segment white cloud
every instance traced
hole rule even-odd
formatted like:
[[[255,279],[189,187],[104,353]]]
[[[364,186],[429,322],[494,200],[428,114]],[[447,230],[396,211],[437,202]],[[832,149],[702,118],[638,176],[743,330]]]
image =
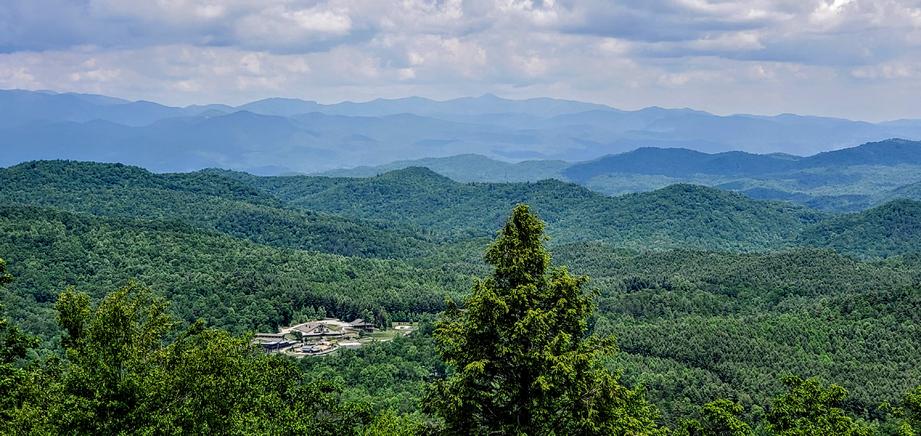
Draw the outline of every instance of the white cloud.
[[[809,112],[871,118],[921,116],[911,96],[921,73],[921,4],[916,0],[621,0],[255,0],[5,0],[0,9],[0,86],[99,92],[120,96],[183,103],[218,101],[237,102],[278,94],[331,101],[415,94],[445,98],[489,92],[521,97],[544,95],[592,100],[629,108],[651,105],[689,106],[721,112]],[[863,105],[833,104],[844,99],[864,98]]]
[[[913,79],[921,78],[921,74],[918,74],[918,69],[916,66],[899,63],[891,63],[887,64],[862,67],[852,70],[851,73],[855,78],[872,80],[877,79],[893,80],[902,79]]]
[[[290,8],[286,5],[279,5],[262,10],[257,14],[250,15],[240,18],[233,26],[233,33],[243,46],[270,47],[296,50],[298,46],[303,46],[332,37],[339,37],[348,35],[352,28],[352,21],[346,10],[331,9],[315,6],[308,8]]]

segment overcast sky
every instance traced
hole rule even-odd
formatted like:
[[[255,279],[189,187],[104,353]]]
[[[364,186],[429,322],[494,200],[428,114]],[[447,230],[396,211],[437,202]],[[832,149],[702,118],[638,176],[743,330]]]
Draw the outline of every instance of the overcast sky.
[[[720,113],[793,113],[840,116],[866,120],[921,118],[921,0],[754,0],[750,1],[674,0],[279,0],[1,0],[0,5],[0,88],[44,89],[96,93],[175,104],[218,102],[233,104],[271,96],[295,97],[330,102],[416,95],[440,99],[489,93],[511,98],[547,96],[598,102],[629,110],[646,106],[689,107]]]

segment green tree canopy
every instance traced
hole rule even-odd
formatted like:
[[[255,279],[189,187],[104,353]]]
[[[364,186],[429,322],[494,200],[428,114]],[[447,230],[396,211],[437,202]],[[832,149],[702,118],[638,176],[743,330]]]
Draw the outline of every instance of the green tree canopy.
[[[571,275],[565,268],[550,268],[551,258],[545,247],[544,223],[524,205],[518,205],[484,256],[494,270],[491,275],[477,282],[462,309],[448,309],[434,332],[440,354],[451,369],[447,377],[432,384],[426,403],[435,414],[443,419],[449,434],[632,434],[657,432],[656,410],[645,401],[641,392],[621,386],[617,377],[602,365],[602,359],[617,351],[613,338],[603,339],[587,338],[588,319],[594,309],[593,296],[583,289],[588,277]]]
[[[11,411],[16,409],[29,395],[30,385],[29,373],[18,367],[14,363],[25,356],[28,349],[36,346],[38,341],[34,338],[23,333],[19,327],[2,317],[4,308],[0,304],[0,394],[0,434],[4,430],[2,423],[10,419]],[[5,260],[0,259],[0,287],[11,282],[13,277],[6,271]]]
[[[904,426],[907,430],[906,433],[913,434],[921,434],[921,384],[905,394],[901,402],[901,406],[898,413],[904,418]]]
[[[12,281],[12,277],[6,270],[6,264],[4,260],[0,257],[0,286],[6,285]]]
[[[787,376],[783,380],[789,391],[774,399],[768,414],[769,428],[775,433],[781,435],[811,436],[828,435],[867,435],[872,434],[867,426],[847,415],[845,411],[839,407],[847,397],[847,390],[837,385],[824,386],[815,378],[803,379],[797,376]]]
[[[9,364],[20,358],[24,357],[28,349],[33,347],[38,343],[35,339],[23,333],[18,326],[14,325],[4,318],[0,318],[0,365],[5,364]],[[6,262],[0,257],[0,287],[12,282],[12,277],[6,270]],[[0,304],[0,316],[3,316],[3,306]]]
[[[265,354],[243,338],[234,337],[225,331],[207,328],[200,321],[184,328],[169,314],[167,302],[136,283],[131,284],[108,295],[94,308],[86,295],[70,289],[60,295],[56,305],[61,326],[66,331],[66,358],[18,375],[22,385],[30,387],[13,401],[7,400],[0,415],[0,434],[15,434],[359,434],[374,420],[366,404],[341,401],[340,387],[332,383],[308,381],[293,360]]]
[[[703,405],[699,419],[689,420],[685,423],[683,430],[689,435],[700,436],[718,435],[723,436],[748,436],[753,434],[751,427],[741,418],[745,410],[741,404],[727,399],[719,399]]]

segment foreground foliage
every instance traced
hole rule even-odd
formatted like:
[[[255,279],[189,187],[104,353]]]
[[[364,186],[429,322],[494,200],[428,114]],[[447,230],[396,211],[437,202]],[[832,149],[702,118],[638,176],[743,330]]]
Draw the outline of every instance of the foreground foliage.
[[[622,386],[614,375],[604,368],[600,359],[616,351],[613,337],[602,340],[585,339],[588,319],[594,308],[591,296],[582,289],[587,277],[570,275],[565,269],[550,270],[550,255],[544,247],[544,224],[523,205],[517,206],[496,240],[486,252],[486,261],[495,268],[492,275],[476,284],[462,309],[451,309],[436,328],[435,336],[439,352],[451,368],[448,377],[434,384],[425,402],[445,421],[447,432],[453,434],[603,434],[658,433],[654,408],[643,400],[641,393]]]
[[[374,421],[366,405],[340,402],[337,386],[309,381],[293,362],[265,354],[249,345],[248,341],[196,323],[183,328],[168,314],[166,302],[135,283],[111,294],[91,308],[88,296],[72,290],[63,292],[57,302],[60,323],[67,333],[64,358],[50,360],[21,374],[23,378],[14,390],[15,404],[8,405],[1,429],[10,433],[153,434],[230,434],[253,433],[271,434],[290,433],[311,434],[356,433]]]

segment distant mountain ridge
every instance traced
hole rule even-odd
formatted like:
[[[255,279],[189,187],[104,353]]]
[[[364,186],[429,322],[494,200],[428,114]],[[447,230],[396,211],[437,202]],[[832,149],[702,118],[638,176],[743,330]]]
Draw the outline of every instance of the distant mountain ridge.
[[[524,161],[513,163],[491,159],[485,156],[473,154],[464,154],[440,158],[428,158],[393,162],[389,164],[377,166],[366,166],[347,169],[332,170],[319,173],[315,175],[335,177],[371,177],[395,170],[413,167],[424,167],[458,182],[521,182],[530,181],[534,182],[547,179],[563,179],[562,172],[572,164],[563,161],[541,160]]]
[[[584,162],[569,163],[560,161],[525,161],[514,164],[477,155],[465,155],[394,162],[386,165],[327,171],[318,175],[353,177],[368,177],[411,166],[422,166],[460,182],[537,181],[550,178],[575,182],[596,191],[612,195],[655,190],[676,183],[695,183],[743,193],[756,199],[789,201],[821,209],[844,211],[860,210],[898,198],[921,198],[921,142],[892,139],[804,157],[786,154],[757,154],[741,152],[706,153],[689,149],[648,147]]]
[[[766,116],[744,115],[720,116],[689,109],[646,108],[629,112],[597,104],[546,98],[511,100],[489,95],[438,101],[418,97],[326,104],[296,99],[272,98],[235,106],[214,104],[174,107],[143,101],[132,102],[103,96],[11,90],[0,91],[0,143],[0,165],[10,165],[29,160],[62,158],[127,163],[158,171],[189,171],[213,166],[269,174],[288,172],[315,172],[345,167],[382,165],[394,161],[477,153],[498,160],[548,160],[583,161],[644,147],[687,148],[710,153],[736,150],[751,153],[780,152],[803,155],[895,137],[921,140],[921,121],[903,120],[877,124],[839,119],[790,115]]]
[[[854,147],[824,152],[806,157],[792,155],[758,154],[736,151],[711,154],[687,149],[640,148],[630,152],[602,157],[592,161],[574,164],[563,172],[568,179],[583,182],[596,176],[608,173],[629,173],[655,175],[688,176],[696,174],[729,175],[758,175],[786,171],[835,166],[878,165],[921,165],[921,141],[910,141],[902,139],[890,139],[882,141],[867,143]]]

